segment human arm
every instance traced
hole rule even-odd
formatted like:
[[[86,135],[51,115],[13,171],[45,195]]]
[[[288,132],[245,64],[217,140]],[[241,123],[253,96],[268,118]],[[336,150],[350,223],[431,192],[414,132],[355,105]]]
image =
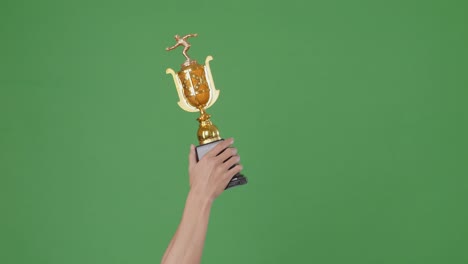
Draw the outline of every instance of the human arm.
[[[242,166],[238,165],[240,159],[235,148],[230,147],[234,141],[231,138],[220,143],[209,152],[198,162],[196,160],[195,148],[191,145],[189,160],[190,190],[187,197],[181,221],[176,232],[171,241],[162,259],[162,264],[196,264],[200,263],[206,235],[212,203],[223,191],[233,176],[242,170]],[[222,150],[226,150],[220,154],[219,154]],[[230,169],[234,164],[236,166]]]
[[[187,40],[185,39],[192,37],[196,37],[199,35],[197,34],[189,34],[185,36],[184,35],[183,40]]]
[[[176,43],[174,46],[166,48],[166,51],[169,51],[174,49],[180,45],[180,43]]]

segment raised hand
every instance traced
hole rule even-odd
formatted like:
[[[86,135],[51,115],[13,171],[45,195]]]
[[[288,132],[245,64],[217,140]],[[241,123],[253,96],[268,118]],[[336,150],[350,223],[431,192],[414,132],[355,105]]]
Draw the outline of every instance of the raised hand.
[[[222,193],[233,176],[240,172],[242,169],[242,165],[238,164],[240,159],[236,148],[230,146],[234,143],[232,138],[221,142],[206,154],[200,161],[196,162],[196,155],[194,146],[192,144],[189,156],[189,166],[190,184],[191,192],[194,192],[207,198],[212,201]]]

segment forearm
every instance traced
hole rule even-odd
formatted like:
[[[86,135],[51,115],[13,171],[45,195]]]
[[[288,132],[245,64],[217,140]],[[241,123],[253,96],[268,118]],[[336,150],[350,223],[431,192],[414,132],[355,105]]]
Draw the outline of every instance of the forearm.
[[[181,222],[172,240],[165,253],[161,263],[164,264],[196,264],[200,263],[202,253],[204,245],[209,218],[212,203],[213,202],[203,196],[191,191],[187,198],[186,203]]]
[[[166,48],[166,50],[169,50],[167,51],[174,49],[180,45],[178,43],[174,45],[174,46]]]

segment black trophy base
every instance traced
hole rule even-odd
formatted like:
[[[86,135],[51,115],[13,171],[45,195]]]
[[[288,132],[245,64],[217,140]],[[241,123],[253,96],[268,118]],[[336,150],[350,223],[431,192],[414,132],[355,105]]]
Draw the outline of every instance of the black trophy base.
[[[196,151],[197,161],[199,161],[202,157],[219,143],[224,140],[223,139],[209,143],[197,146],[195,149]],[[235,175],[234,175],[230,182],[228,184],[225,189],[231,188],[237,186],[244,185],[248,182],[246,177],[239,173]]]

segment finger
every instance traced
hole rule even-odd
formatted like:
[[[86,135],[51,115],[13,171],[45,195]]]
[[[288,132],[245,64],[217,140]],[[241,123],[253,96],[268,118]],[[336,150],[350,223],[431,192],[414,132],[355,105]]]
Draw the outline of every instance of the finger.
[[[219,154],[216,158],[219,163],[222,163],[229,159],[232,155],[233,156],[237,154],[237,149],[235,148],[227,148]]]
[[[242,165],[235,165],[235,167],[229,170],[225,173],[225,177],[229,179],[230,179],[242,171],[243,167]]]
[[[234,140],[231,138],[226,140],[225,140],[219,143],[204,156],[209,157],[213,157],[217,156],[220,152],[228,147],[232,144]]]
[[[240,159],[241,158],[237,155],[235,155],[233,156],[226,161],[225,162],[223,165],[224,169],[228,170],[232,167],[239,163]]]
[[[197,163],[196,158],[195,148],[193,144],[192,143],[190,147],[189,160],[189,168],[192,168]]]

